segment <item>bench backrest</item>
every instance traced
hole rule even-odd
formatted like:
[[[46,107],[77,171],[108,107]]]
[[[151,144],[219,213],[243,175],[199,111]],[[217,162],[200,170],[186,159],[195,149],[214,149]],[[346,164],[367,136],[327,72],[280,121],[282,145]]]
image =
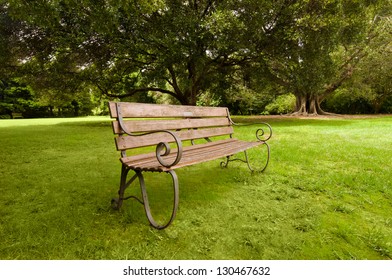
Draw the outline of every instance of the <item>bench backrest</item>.
[[[114,133],[118,135],[115,139],[118,150],[123,151],[129,149],[156,145],[161,142],[173,142],[174,140],[170,134],[164,132],[148,134],[149,132],[163,130],[175,131],[175,134],[182,140],[193,140],[233,134],[233,128],[228,109],[223,107],[206,107],[194,106],[172,105],[148,104],[124,102],[109,102],[110,116],[117,119],[112,122]],[[124,133],[125,131],[135,136],[130,136]]]

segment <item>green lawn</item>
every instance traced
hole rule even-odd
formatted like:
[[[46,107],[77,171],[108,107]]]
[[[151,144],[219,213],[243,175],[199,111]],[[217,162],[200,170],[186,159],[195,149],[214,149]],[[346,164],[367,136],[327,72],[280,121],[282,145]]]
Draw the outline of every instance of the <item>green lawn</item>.
[[[220,169],[219,160],[182,169],[177,172],[180,184],[180,206],[174,224],[161,232],[150,227],[141,206],[132,200],[126,201],[120,212],[111,209],[109,200],[117,194],[120,171],[119,154],[115,149],[109,118],[95,118],[22,120],[0,120],[0,259],[392,259],[392,116],[363,119],[307,119],[275,118],[267,119],[274,129],[273,138],[269,141],[272,152],[270,165],[264,173],[251,175],[245,164],[233,162],[227,169]],[[170,194],[169,177],[165,174],[147,173],[146,184],[151,188],[152,207],[158,212],[167,211],[163,203]],[[240,138],[252,139],[256,126],[236,128]],[[250,157],[256,168],[260,149],[250,151]],[[129,193],[139,194],[139,188],[134,184]]]

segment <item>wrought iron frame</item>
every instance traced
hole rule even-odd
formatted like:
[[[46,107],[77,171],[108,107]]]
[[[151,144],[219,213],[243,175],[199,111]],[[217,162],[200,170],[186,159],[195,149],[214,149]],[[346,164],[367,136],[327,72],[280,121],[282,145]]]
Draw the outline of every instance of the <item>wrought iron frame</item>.
[[[141,170],[135,170],[128,168],[122,163],[120,186],[118,193],[119,197],[112,199],[112,207],[118,211],[122,207],[123,201],[131,198],[141,203],[144,207],[147,218],[152,226],[157,229],[163,229],[169,226],[175,218],[178,209],[179,201],[179,186],[177,174],[174,170],[169,170],[164,172],[171,175],[172,178],[174,195],[172,212],[169,221],[163,224],[158,224],[153,217],[149,203],[145,180]],[[168,168],[177,164],[181,160],[182,154],[182,141],[174,132],[167,130],[160,130],[144,133],[138,133],[140,134],[133,133],[127,130],[123,119],[119,103],[117,103],[117,118],[124,135],[125,134],[137,137],[157,133],[167,133],[172,136],[177,147],[177,155],[173,162],[165,162],[162,157],[169,155],[171,151],[170,145],[166,142],[161,142],[156,145],[156,158],[161,165]],[[138,178],[141,191],[142,200],[135,196],[131,196],[125,197],[125,190]],[[128,174],[130,170],[134,170],[135,175],[127,181]],[[122,151],[121,156],[126,158],[126,152]]]
[[[259,170],[256,170],[251,167],[246,149],[244,152],[245,158],[245,160],[240,158],[231,158],[235,155],[226,156],[226,160],[221,162],[220,165],[223,168],[227,168],[229,163],[229,162],[238,161],[242,162],[247,164],[248,168],[252,173],[257,172],[263,172],[267,167],[269,163],[270,155],[270,148],[268,144],[266,142],[265,144],[267,148],[267,159],[265,164],[263,168]]]
[[[147,218],[152,226],[157,229],[163,229],[169,226],[173,221],[175,219],[178,208],[179,202],[179,187],[178,178],[174,170],[164,171],[171,175],[173,184],[173,206],[171,216],[169,220],[166,223],[162,224],[157,223],[152,214],[148,198],[146,186],[142,172],[143,171],[138,170],[134,170],[135,174],[127,182],[128,173],[132,169],[126,168],[123,164],[121,174],[120,188],[118,192],[119,197],[112,199],[112,205],[113,209],[119,210],[122,205],[124,200],[130,199],[134,199],[144,206],[145,211]],[[136,196],[131,196],[125,197],[125,190],[138,178],[140,186],[142,199],[141,199]]]
[[[267,151],[267,157],[266,162],[263,168],[257,171],[258,172],[264,172],[267,167],[269,163],[270,157],[270,148],[267,142],[272,136],[272,128],[269,124],[264,122],[250,123],[237,123],[232,120],[228,111],[228,117],[231,124],[235,126],[243,126],[260,125],[264,125],[268,128],[268,132],[264,131],[266,130],[262,128],[257,129],[255,134],[258,142],[262,142],[263,145],[266,145]],[[247,164],[247,165],[249,169],[252,173],[256,171],[256,170],[253,169],[250,164],[248,156],[246,149],[244,152],[245,158],[245,160],[238,158],[231,158],[234,156],[232,155],[226,157],[226,161],[222,161],[219,165],[223,168],[227,168],[229,163],[229,162],[236,161],[240,161]]]

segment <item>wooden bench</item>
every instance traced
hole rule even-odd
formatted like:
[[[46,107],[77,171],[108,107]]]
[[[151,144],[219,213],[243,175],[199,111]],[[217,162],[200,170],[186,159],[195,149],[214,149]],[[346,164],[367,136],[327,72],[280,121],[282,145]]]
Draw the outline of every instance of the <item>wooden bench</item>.
[[[265,127],[256,130],[256,141],[242,141],[233,137],[234,130],[232,125],[236,125],[230,117],[229,109],[221,107],[210,107],[150,104],[119,102],[109,102],[110,116],[115,119],[112,123],[117,150],[121,152],[121,159],[122,167],[120,185],[117,198],[112,200],[112,204],[115,209],[120,209],[124,200],[134,198],[144,205],[145,211],[150,224],[157,229],[162,229],[170,225],[176,215],[179,199],[179,185],[175,169],[225,157],[225,161],[221,162],[221,167],[226,167],[230,161],[240,160],[246,163],[252,172],[246,151],[250,148],[261,145],[265,145],[267,153],[263,166],[260,171],[264,171],[268,164],[271,150],[266,142],[272,136],[272,129],[267,123],[261,123]],[[147,171],[154,172],[166,172],[172,176],[174,195],[172,213],[170,219],[162,225],[158,224],[154,219],[151,214],[144,178],[142,173]],[[138,178],[141,189],[142,199],[133,196],[125,197],[124,194],[127,187]],[[240,152],[245,152],[245,160],[231,157]],[[156,151],[146,152],[142,148],[154,146]],[[133,177],[127,180],[129,170],[136,172]],[[126,153],[132,151],[132,156]],[[202,143],[194,143],[199,142],[202,138]]]
[[[23,117],[22,113],[14,112],[12,114],[12,119],[18,119],[23,118]]]

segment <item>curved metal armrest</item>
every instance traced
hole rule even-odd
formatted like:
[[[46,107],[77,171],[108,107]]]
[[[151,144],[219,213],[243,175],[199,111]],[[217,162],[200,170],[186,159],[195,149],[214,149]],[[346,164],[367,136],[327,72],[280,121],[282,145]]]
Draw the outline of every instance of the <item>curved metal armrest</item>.
[[[256,134],[256,138],[260,141],[266,142],[267,141],[272,137],[272,127],[267,123],[262,122],[257,124],[261,124],[267,126],[268,131],[265,131],[264,128],[261,128],[257,129]]]
[[[160,131],[155,131],[147,134],[149,134],[159,132],[169,133],[174,139],[175,144],[176,142],[177,149],[177,153],[176,157],[174,161],[170,163],[165,162],[163,158],[161,157],[167,156],[170,154],[171,150],[170,146],[168,142],[161,142],[157,144],[156,149],[156,155],[157,159],[162,166],[169,168],[175,165],[181,160],[183,148],[182,147],[182,142],[181,140],[174,132],[166,130],[162,130]]]
[[[126,134],[132,136],[136,137],[141,136],[158,133],[167,133],[171,135],[172,136],[177,147],[177,153],[175,158],[174,161],[170,162],[166,162],[164,158],[165,157],[171,154],[171,148],[169,142],[159,142],[156,147],[156,157],[159,163],[163,166],[169,168],[175,165],[181,160],[183,149],[182,145],[182,141],[174,132],[167,130],[160,130],[148,132],[147,133],[137,134],[131,133],[123,130]]]
[[[272,128],[269,124],[264,122],[248,123],[236,123],[230,119],[230,122],[235,126],[244,126],[259,125],[263,125],[267,127],[265,128],[260,128],[256,130],[256,137],[258,141],[266,142],[267,141],[272,137]]]
[[[163,166],[169,168],[177,164],[181,160],[183,148],[182,147],[182,142],[180,138],[173,132],[168,130],[158,130],[145,133],[141,133],[139,134],[128,131],[125,125],[122,117],[120,112],[119,103],[117,106],[118,120],[122,131],[127,135],[136,137],[141,136],[157,133],[166,133],[170,134],[173,138],[177,146],[177,153],[176,157],[173,162],[168,163],[164,161],[163,157],[170,155],[171,150],[170,146],[168,142],[161,142],[157,144],[156,149],[156,156],[159,163]]]

